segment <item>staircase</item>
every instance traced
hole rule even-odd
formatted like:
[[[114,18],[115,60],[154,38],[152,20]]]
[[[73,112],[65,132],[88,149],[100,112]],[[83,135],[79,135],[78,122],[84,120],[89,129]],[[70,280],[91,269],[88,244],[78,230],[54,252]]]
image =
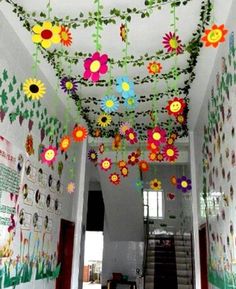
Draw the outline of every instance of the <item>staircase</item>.
[[[145,280],[145,289],[192,289],[192,257],[191,234],[187,235],[150,235],[148,243],[147,258]]]

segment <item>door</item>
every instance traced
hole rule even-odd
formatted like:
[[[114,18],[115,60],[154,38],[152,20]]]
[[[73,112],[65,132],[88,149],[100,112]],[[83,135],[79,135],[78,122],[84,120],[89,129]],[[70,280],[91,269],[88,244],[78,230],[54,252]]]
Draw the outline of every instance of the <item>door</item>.
[[[208,278],[207,273],[208,275],[207,264],[207,240],[206,229],[206,225],[204,225],[199,231],[199,239],[200,253],[200,257],[201,275],[201,288],[204,289],[208,289]]]
[[[74,230],[75,224],[72,222],[65,220],[62,219],[61,222],[60,237],[58,251],[58,261],[61,265],[61,271],[58,278],[56,282],[56,289],[70,289],[71,287],[71,280],[72,266],[73,252],[74,234]]]

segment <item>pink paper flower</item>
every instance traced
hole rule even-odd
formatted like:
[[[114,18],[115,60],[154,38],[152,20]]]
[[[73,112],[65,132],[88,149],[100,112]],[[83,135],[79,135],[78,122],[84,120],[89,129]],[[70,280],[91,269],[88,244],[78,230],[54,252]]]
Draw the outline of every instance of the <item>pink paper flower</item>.
[[[167,50],[167,52],[172,53],[170,52],[175,52],[177,54],[183,53],[183,47],[179,38],[179,36],[174,33],[170,32],[167,35],[167,32],[163,38],[163,42],[164,46]]]
[[[108,68],[107,64],[108,58],[107,54],[100,55],[100,53],[99,52],[95,52],[92,56],[92,57],[87,58],[84,62],[84,66],[85,70],[83,77],[86,79],[92,78],[90,79],[94,82],[95,82],[99,81],[100,77],[100,74],[104,74],[107,72]]]
[[[41,154],[41,158],[42,162],[50,166],[52,164],[55,162],[57,155],[57,148],[50,145],[49,147],[44,148],[43,152]]]

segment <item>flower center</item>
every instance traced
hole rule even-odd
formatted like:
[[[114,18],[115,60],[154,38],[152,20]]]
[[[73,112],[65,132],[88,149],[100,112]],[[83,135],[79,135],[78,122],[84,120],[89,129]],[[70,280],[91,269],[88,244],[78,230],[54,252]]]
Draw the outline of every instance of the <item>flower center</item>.
[[[54,156],[55,158],[55,154],[54,150],[50,149],[46,151],[48,152],[45,153],[45,157],[47,161],[49,161],[53,160]]]
[[[76,137],[81,138],[83,136],[83,132],[80,130],[76,132]]]
[[[128,104],[131,105],[135,104],[134,103],[134,99],[133,98],[129,98],[128,100]]]
[[[174,38],[172,38],[169,42],[171,48],[173,49],[177,49],[178,47],[178,43],[176,39]]]
[[[64,30],[62,33],[61,31],[61,36],[62,40],[67,41],[69,39],[68,32],[67,34]]]
[[[48,40],[46,39],[50,39],[53,35],[52,31],[50,30],[45,29],[46,30],[44,30],[41,32],[41,36],[42,38]]]
[[[130,86],[129,83],[125,82],[123,82],[122,85],[122,89],[125,91],[129,91],[130,90]]]
[[[133,133],[130,133],[129,135],[129,139],[132,140],[134,140],[135,137]]]
[[[131,162],[134,162],[136,159],[133,155],[131,158]]]
[[[67,81],[65,84],[67,90],[71,90],[73,87],[73,83],[71,81]]]
[[[64,139],[66,140],[63,140],[62,145],[63,148],[67,148],[69,144],[69,140],[68,139]]]
[[[94,153],[91,154],[91,159],[96,159],[96,154]]]
[[[167,151],[167,155],[171,157],[174,156],[174,150],[172,149],[168,149]]]
[[[91,63],[90,68],[91,72],[96,73],[94,72],[98,72],[101,66],[101,63],[97,60],[96,60]]]
[[[107,100],[106,102],[106,106],[110,108],[114,106],[114,104],[113,100]]]
[[[157,64],[152,64],[151,67],[151,71],[155,73],[159,72],[159,68]]]
[[[208,35],[208,41],[212,43],[216,43],[217,42],[221,40],[219,39],[221,39],[223,35],[221,30],[219,29],[215,29],[211,31]]]
[[[115,175],[112,176],[112,181],[115,182],[118,180],[118,177]]]
[[[39,87],[35,84],[31,84],[29,88],[29,90],[33,93],[38,93],[39,91]]]
[[[160,140],[161,136],[162,135],[158,132],[154,132],[156,133],[153,133],[153,139],[157,141]]]
[[[183,188],[187,188],[188,184],[187,181],[183,181],[182,180],[181,185]]]
[[[101,118],[101,122],[106,123],[107,121],[107,116],[106,118],[105,116]]]

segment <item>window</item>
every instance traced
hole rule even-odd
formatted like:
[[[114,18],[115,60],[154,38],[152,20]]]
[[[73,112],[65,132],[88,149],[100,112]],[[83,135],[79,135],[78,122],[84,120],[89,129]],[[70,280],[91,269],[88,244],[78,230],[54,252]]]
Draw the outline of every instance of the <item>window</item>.
[[[144,204],[144,216],[147,217],[147,204],[149,207],[149,217],[153,219],[163,219],[164,217],[163,197],[163,191],[145,191],[143,192]]]

